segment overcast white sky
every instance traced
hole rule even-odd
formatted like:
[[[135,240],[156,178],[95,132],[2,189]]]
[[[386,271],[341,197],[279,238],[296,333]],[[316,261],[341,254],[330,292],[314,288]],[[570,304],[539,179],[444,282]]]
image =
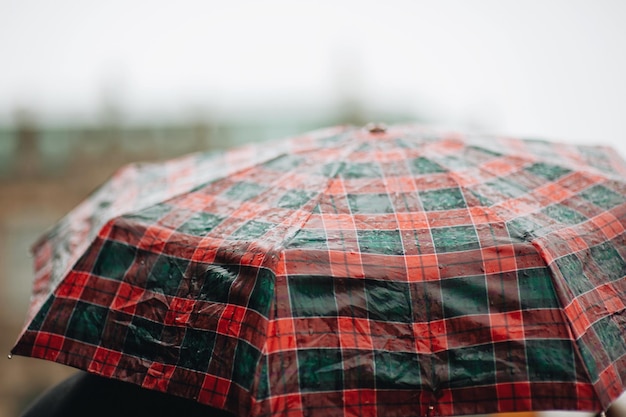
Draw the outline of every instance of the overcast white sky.
[[[335,103],[341,94],[353,94],[371,109],[401,111],[444,124],[478,126],[493,132],[577,142],[612,144],[626,156],[626,1],[616,0],[492,0],[278,1],[107,0],[0,0],[0,122],[11,122],[17,108],[31,108],[41,120],[73,120],[94,118],[106,102],[118,104],[130,120],[206,111],[217,115],[249,111],[280,112],[321,110]]]

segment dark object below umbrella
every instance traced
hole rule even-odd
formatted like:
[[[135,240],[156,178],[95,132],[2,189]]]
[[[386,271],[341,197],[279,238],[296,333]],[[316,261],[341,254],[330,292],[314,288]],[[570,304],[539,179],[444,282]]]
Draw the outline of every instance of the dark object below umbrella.
[[[59,223],[35,247],[36,281],[29,319],[12,353],[56,361],[93,373],[197,401],[238,415],[306,417],[453,415],[553,409],[602,410],[623,393],[626,382],[626,165],[612,150],[599,147],[569,146],[539,141],[444,133],[409,126],[384,129],[335,128],[283,141],[237,149],[221,154],[198,154],[160,164],[130,166],[122,170]]]
[[[81,372],[79,372],[43,393],[20,417],[167,417],[171,416],[198,417],[233,417],[231,414],[182,398],[142,388],[136,385]]]

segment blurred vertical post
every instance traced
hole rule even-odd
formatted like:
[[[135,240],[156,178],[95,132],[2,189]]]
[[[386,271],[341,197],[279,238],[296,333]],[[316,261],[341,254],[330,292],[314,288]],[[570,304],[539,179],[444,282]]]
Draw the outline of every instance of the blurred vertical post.
[[[29,110],[21,110],[16,113],[16,133],[18,142],[17,147],[17,161],[16,174],[21,177],[34,177],[39,171],[40,163],[41,163],[38,143],[39,135],[34,115]]]

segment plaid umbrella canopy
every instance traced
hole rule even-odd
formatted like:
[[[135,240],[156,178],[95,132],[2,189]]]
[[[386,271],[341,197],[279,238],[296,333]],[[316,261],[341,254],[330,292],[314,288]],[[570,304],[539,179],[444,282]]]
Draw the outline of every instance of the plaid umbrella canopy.
[[[253,145],[221,153],[201,153],[158,164],[134,164],[123,169],[54,227],[35,245],[36,279],[28,319],[12,353],[46,359],[190,399],[243,416],[371,416],[452,415],[548,409],[603,410],[624,391],[626,382],[626,196],[626,164],[609,148],[561,145],[540,141],[450,133],[413,126],[395,126],[388,129],[336,127],[269,144]]]

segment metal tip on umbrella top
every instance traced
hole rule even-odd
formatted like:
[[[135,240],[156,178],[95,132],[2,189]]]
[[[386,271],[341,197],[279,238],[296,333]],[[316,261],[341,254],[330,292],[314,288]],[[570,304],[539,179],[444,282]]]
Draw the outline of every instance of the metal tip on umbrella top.
[[[366,130],[371,133],[385,133],[387,130],[387,125],[384,123],[377,123],[371,122],[373,123],[368,123],[365,127]]]
[[[9,353],[7,356],[8,359],[12,359],[12,354]]]

